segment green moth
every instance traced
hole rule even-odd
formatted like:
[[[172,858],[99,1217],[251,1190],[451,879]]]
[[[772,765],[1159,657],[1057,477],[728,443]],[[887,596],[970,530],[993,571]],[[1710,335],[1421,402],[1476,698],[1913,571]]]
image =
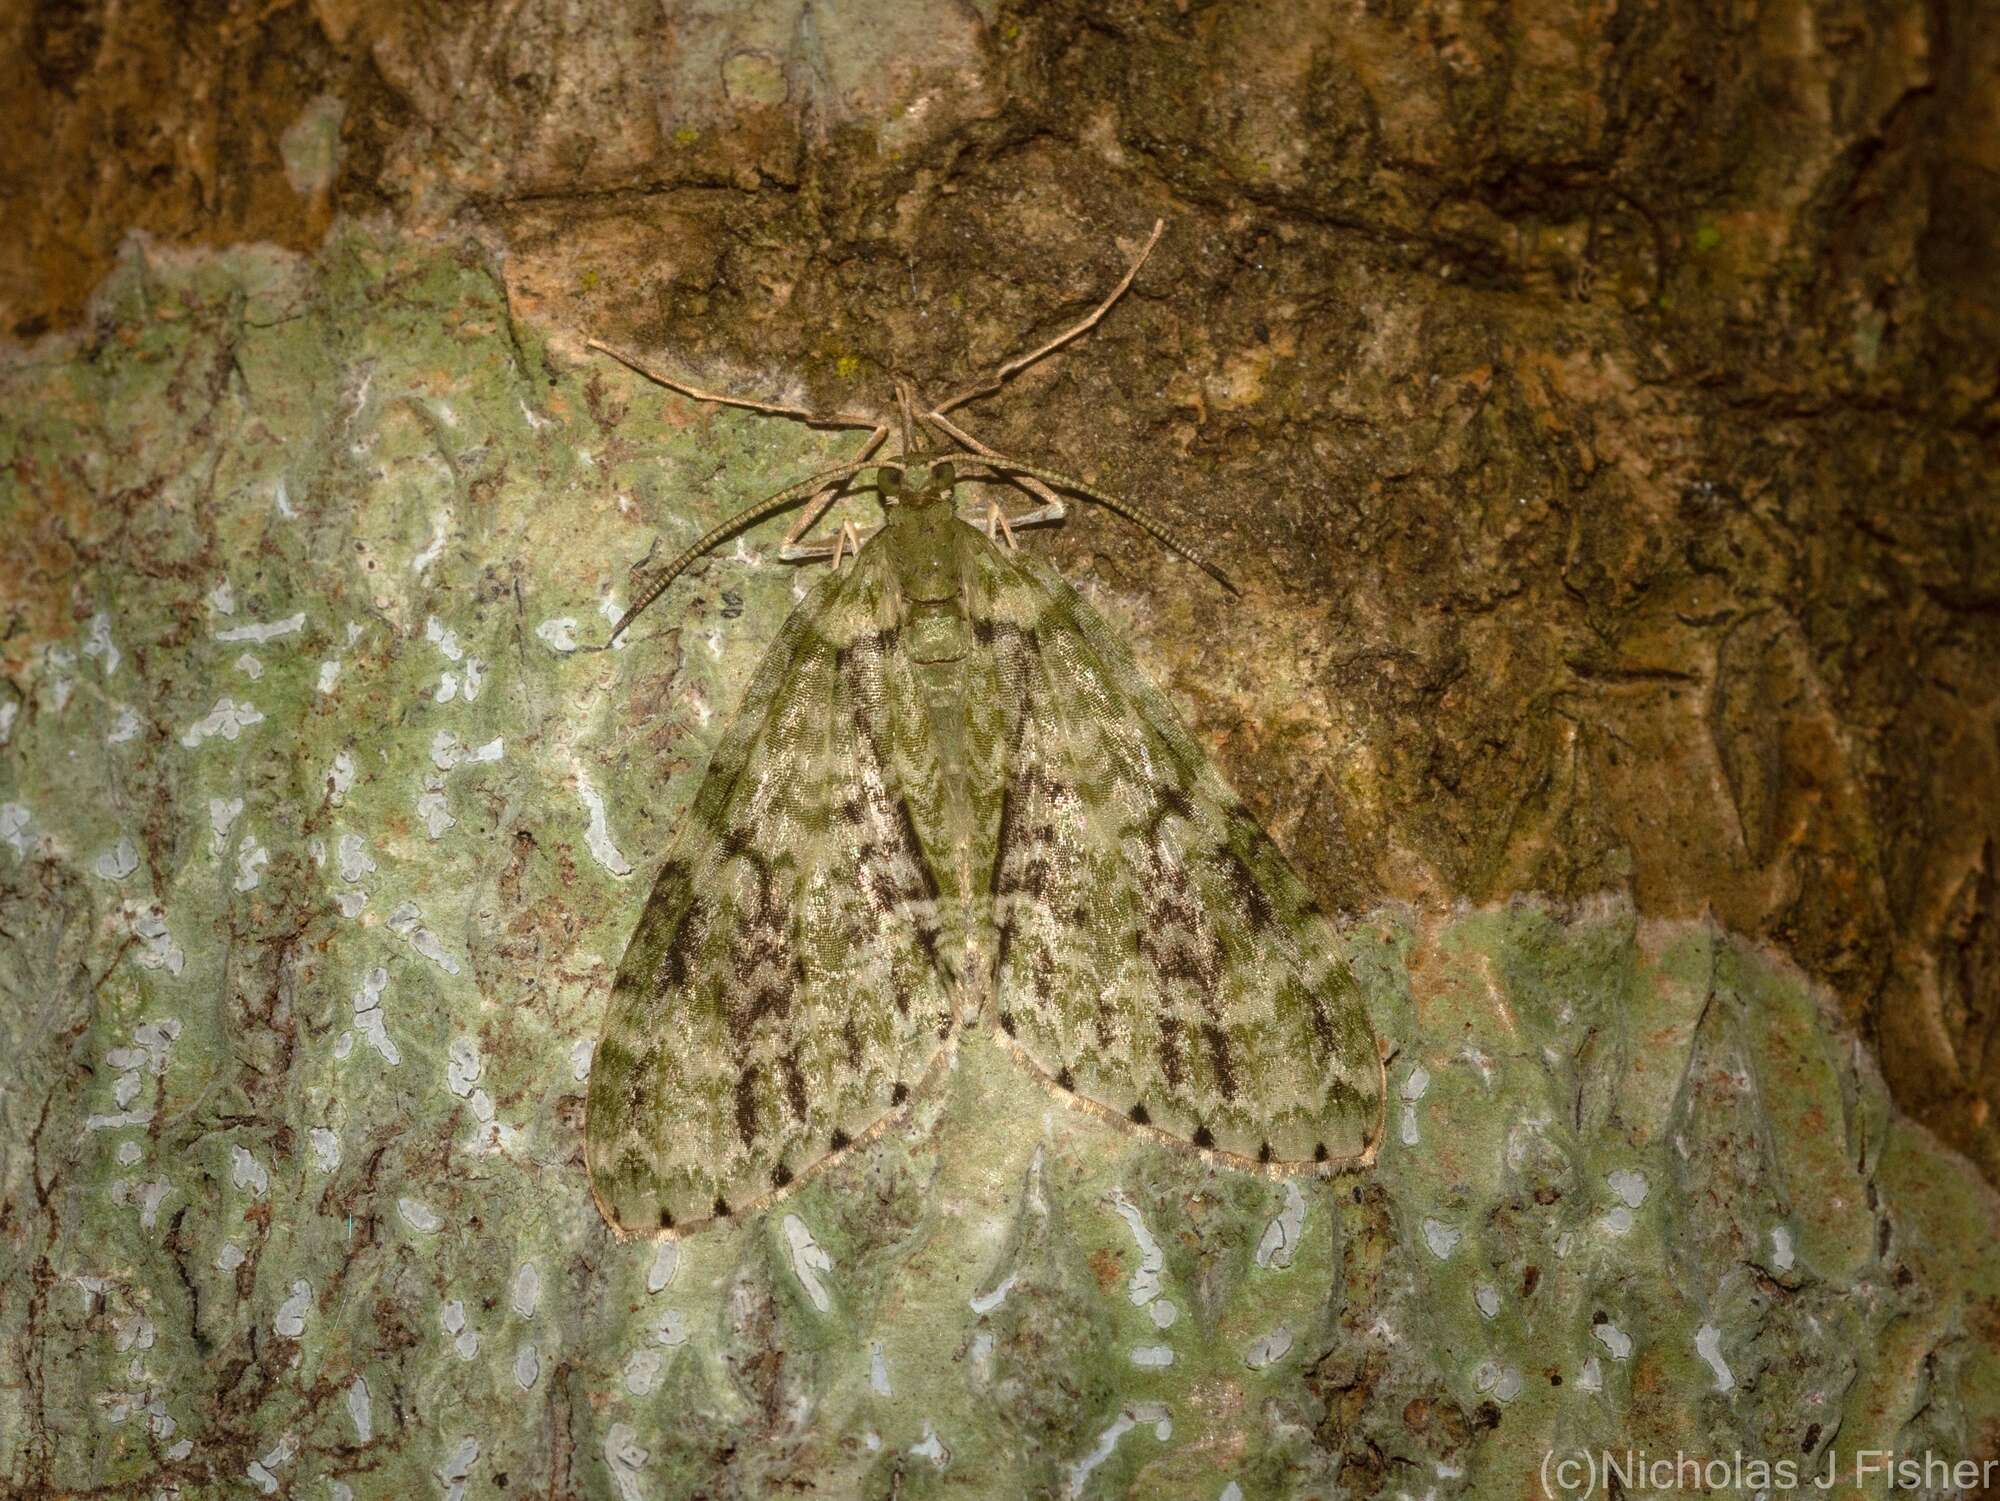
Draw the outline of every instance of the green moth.
[[[1130,283],[1145,253],[1090,318],[960,397],[919,412],[903,388],[902,454],[875,458],[889,425],[866,417],[814,418],[874,429],[858,458],[785,489],[699,540],[640,592],[619,630],[715,541],[780,509],[813,500],[782,554],[835,562],[783,625],[714,754],[619,967],[588,1087],[586,1161],[598,1206],[620,1231],[681,1234],[770,1202],[885,1127],[948,1065],[965,1028],[993,1026],[1017,1059],[1065,1098],[1152,1136],[1264,1172],[1323,1171],[1372,1161],[1384,1120],[1384,1072],[1376,1041],[1327,919],[1258,822],[1225,785],[1114,633],[1057,573],[1013,546],[1012,527],[1061,517],[1060,491],[1106,503],[1178,546],[1123,502],[1052,470],[996,455],[945,415],[1094,324]],[[830,544],[799,541],[843,485],[872,468],[885,516],[872,534],[843,527]],[[1040,510],[1010,519],[989,502],[983,527],[959,512],[960,473],[983,467],[1042,498]],[[914,434],[942,432],[955,451],[929,452]]]

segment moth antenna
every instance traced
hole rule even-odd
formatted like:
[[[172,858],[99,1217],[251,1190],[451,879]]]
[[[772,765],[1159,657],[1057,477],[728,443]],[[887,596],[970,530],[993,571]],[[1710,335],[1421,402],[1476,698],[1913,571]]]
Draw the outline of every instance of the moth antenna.
[[[900,468],[900,464],[871,457],[848,462],[816,473],[757,502],[716,525],[653,575],[614,625],[605,645],[610,646],[641,612],[657,599],[683,571],[709,550],[736,533],[817,493],[824,486],[845,479],[866,468]]]
[[[981,465],[1001,473],[1030,476],[1060,490],[1066,490],[1089,499],[1126,518],[1168,549],[1206,572],[1232,595],[1241,596],[1241,590],[1223,571],[1182,540],[1167,527],[1147,516],[1134,504],[1091,486],[1070,475],[991,451],[981,454],[953,455],[954,460]]]
[[[994,393],[1016,374],[1093,328],[1104,317],[1130,286],[1164,231],[1165,219],[1157,219],[1147,240],[1117,285],[1088,316],[1028,353],[1007,361],[983,382],[951,397],[933,409],[934,413],[941,415],[969,402]]]

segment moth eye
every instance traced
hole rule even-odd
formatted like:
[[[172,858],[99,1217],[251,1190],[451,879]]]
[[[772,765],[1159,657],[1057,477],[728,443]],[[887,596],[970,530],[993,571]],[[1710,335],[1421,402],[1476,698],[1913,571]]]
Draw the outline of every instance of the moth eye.
[[[851,1139],[844,1130],[835,1129],[831,1137],[831,1150],[836,1152],[842,1150],[851,1145]]]
[[[718,1196],[715,1200],[713,1206],[713,1214],[718,1218],[727,1218],[731,1216],[732,1210],[726,1199]]]
[[[879,496],[886,503],[899,500],[903,493],[902,476],[898,470],[887,468],[877,470],[877,483]]]
[[[949,461],[943,461],[933,466],[930,473],[931,487],[940,492],[949,492],[954,487],[956,480],[955,466]]]
[[[662,1230],[671,1230],[674,1225],[674,1219],[672,1213],[666,1207],[660,1207],[658,1214],[658,1228]]]
[[[1070,1068],[1064,1067],[1058,1073],[1056,1077],[1057,1084],[1066,1091],[1074,1091],[1075,1087],[1074,1077]]]
[[[1133,1123],[1139,1125],[1150,1125],[1151,1121],[1150,1115],[1143,1102],[1133,1104],[1128,1114],[1128,1119]]]
[[[1014,1020],[1011,1013],[1002,1011],[998,1017],[999,1024],[1004,1033],[1011,1037],[1015,1032]]]
[[[1192,1138],[1194,1144],[1198,1147],[1206,1149],[1213,1148],[1215,1143],[1212,1133],[1206,1125],[1202,1124],[1197,1126]]]
[[[1314,1159],[1316,1163],[1325,1163],[1330,1159],[1328,1149],[1323,1141],[1315,1145]]]
[[[1257,1159],[1261,1164],[1267,1164],[1273,1160],[1273,1151],[1269,1143],[1265,1141],[1260,1144]]]
[[[909,1088],[903,1083],[899,1081],[893,1085],[890,1098],[892,1105],[900,1105],[909,1099]]]
[[[785,1164],[781,1163],[773,1170],[772,1179],[774,1187],[781,1189],[789,1185],[793,1180],[793,1173]]]

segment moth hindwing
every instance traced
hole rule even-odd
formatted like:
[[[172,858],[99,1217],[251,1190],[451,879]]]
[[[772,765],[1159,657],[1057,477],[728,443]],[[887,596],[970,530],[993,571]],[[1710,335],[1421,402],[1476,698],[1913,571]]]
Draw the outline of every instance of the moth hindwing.
[[[621,964],[589,1085],[587,1160],[600,1207],[621,1229],[685,1231],[779,1195],[890,1119],[939,1067],[959,1026],[997,1025],[1013,1054],[1056,1088],[1139,1129],[1272,1171],[1312,1170],[1371,1159],[1383,1121],[1383,1072],[1373,1035],[1329,924],[1268,836],[1229,791],[1110,629],[1052,569],[960,520],[950,504],[951,475],[910,465],[903,495],[849,568],[821,579],[782,627],[710,764]]]
[[[1097,324],[1130,284],[1163,230],[1159,223],[1123,278],[1090,315],[964,392],[925,409],[900,385],[901,455],[874,459],[892,424],[873,415],[826,414],[702,391],[597,344],[644,375],[689,396],[870,433],[855,457],[773,495],[699,538],[636,593],[613,637],[714,543],[767,516],[806,503],[779,556],[835,564],[786,621],[715,752],[618,970],[588,1087],[586,1159],[599,1208],[621,1231],[683,1233],[783,1194],[891,1120],[946,1064],[961,1027],[996,1026],[1012,1054],[1056,1090],[1137,1130],[1269,1172],[1323,1169],[1372,1161],[1384,1122],[1384,1065],[1334,932],[1277,848],[1225,786],[1114,634],[1055,572],[1014,548],[1012,528],[1062,519],[1062,491],[1109,506],[1234,586],[1136,508],[1072,477],[994,452],[948,416]],[[984,533],[954,510],[958,470],[971,465],[1006,475],[1042,504],[1013,518],[988,501]],[[875,467],[886,519],[871,537],[845,523],[831,543],[802,540],[844,486]],[[917,431],[958,446],[943,458],[917,443]]]

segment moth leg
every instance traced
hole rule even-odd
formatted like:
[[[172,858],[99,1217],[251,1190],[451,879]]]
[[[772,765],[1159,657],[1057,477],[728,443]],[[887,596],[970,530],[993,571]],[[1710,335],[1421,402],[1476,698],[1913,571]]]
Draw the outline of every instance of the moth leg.
[[[863,546],[882,529],[878,526],[862,528],[849,521],[843,521],[839,530],[830,538],[823,538],[797,545],[784,555],[786,561],[802,562],[836,560],[836,552],[841,556],[857,555]]]
[[[788,562],[812,561],[829,556],[825,540],[807,542],[803,540],[838,497],[847,482],[843,479],[817,493],[802,511],[798,519],[788,530],[779,550],[780,560]],[[866,440],[853,456],[856,461],[869,457],[888,436],[889,424],[877,421]],[[835,567],[839,559],[835,554]]]
[[[1089,315],[1034,350],[1005,362],[986,380],[948,399],[927,414],[933,418],[1000,389],[1013,375],[1059,349],[1095,326],[1128,289],[1164,230],[1164,219],[1157,219],[1150,235],[1120,281]]]
[[[1014,536],[1013,528],[1002,506],[995,500],[989,498],[987,503],[988,511],[985,528],[989,542],[996,540],[996,528],[999,535],[1003,536],[1009,550],[1017,550],[1018,545]]]
[[[1067,513],[1065,504],[1054,490],[1032,476],[1017,476],[1017,482],[1044,503],[1035,509],[1008,519],[1011,526],[1017,527],[1055,523],[1063,520]],[[949,437],[972,452],[995,458],[1002,456],[938,412],[930,412],[924,417]]]
[[[861,541],[851,520],[843,519],[836,533],[832,546],[831,568],[837,573],[842,560],[844,545],[852,556],[857,558],[861,548]]]

